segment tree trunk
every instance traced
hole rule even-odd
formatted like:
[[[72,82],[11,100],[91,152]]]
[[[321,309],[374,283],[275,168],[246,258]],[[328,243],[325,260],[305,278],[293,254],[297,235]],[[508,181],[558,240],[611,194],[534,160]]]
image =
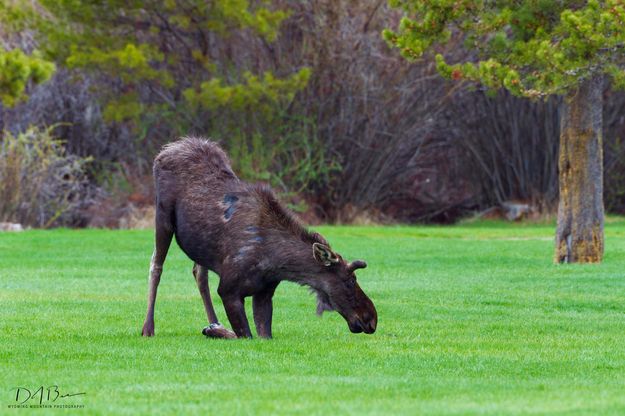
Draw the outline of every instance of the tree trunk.
[[[566,96],[562,102],[559,166],[559,194],[558,221],[556,236],[555,263],[597,263],[602,261],[604,246],[603,170],[602,127],[603,77],[596,76],[583,82],[577,89]]]

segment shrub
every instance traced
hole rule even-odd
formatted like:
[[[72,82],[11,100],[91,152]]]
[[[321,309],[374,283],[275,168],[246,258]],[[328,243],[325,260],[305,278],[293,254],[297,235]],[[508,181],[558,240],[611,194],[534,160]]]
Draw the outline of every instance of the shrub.
[[[559,115],[557,99],[534,102],[517,98],[506,92],[492,96],[480,91],[472,92],[461,90],[447,108],[447,115],[439,120],[451,146],[456,148],[463,156],[458,162],[464,167],[462,176],[469,179],[477,190],[476,202],[482,209],[513,200],[523,200],[545,213],[555,209],[558,197],[557,161],[559,137]]]
[[[354,2],[346,0],[321,0],[313,2],[286,1],[291,15],[282,26],[282,34],[276,42],[276,53],[283,56],[295,66],[304,66],[313,69],[307,86],[296,98],[292,111],[304,115],[315,122],[314,136],[324,148],[323,158],[334,167],[326,175],[322,174],[305,189],[308,199],[314,201],[315,213],[325,220],[333,222],[348,222],[365,217],[384,218],[389,206],[411,196],[415,176],[422,166],[432,155],[427,139],[434,129],[433,121],[444,105],[446,92],[445,81],[432,79],[433,65],[409,64],[391,52],[379,34],[388,21],[398,16],[382,2]]]
[[[467,179],[474,189],[471,205],[479,209],[500,206],[506,201],[515,200],[525,201],[543,213],[555,213],[558,199],[558,148],[560,129],[559,99],[555,98],[544,101],[526,101],[502,92],[493,97],[481,91],[460,90],[446,107],[445,116],[439,119],[439,142],[449,148],[449,154],[459,155],[455,162],[460,173],[453,181]],[[625,94],[605,91],[606,101],[603,114],[604,122],[604,198],[606,210],[612,213],[625,213],[625,165],[623,157],[625,153],[625,119],[622,115],[625,110]]]
[[[92,189],[84,172],[85,165],[90,161],[86,158],[82,158],[66,153],[61,140],[55,138],[52,134],[54,127],[43,129],[36,127],[31,127],[24,132],[16,135],[4,131],[0,148],[0,221],[15,222],[28,226],[47,228],[54,225],[75,225],[80,219],[81,212],[91,201]]]

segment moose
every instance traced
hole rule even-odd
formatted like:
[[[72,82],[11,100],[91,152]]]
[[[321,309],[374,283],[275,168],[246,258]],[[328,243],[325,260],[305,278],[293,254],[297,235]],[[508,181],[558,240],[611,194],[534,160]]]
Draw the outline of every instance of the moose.
[[[258,336],[264,338],[272,338],[272,298],[279,283],[285,280],[308,286],[317,296],[317,314],[335,310],[345,319],[352,333],[375,333],[377,322],[377,313],[374,305],[356,282],[355,270],[367,267],[363,260],[348,262],[330,248],[328,243],[320,234],[308,231],[293,214],[282,205],[269,187],[241,181],[234,173],[227,155],[215,142],[199,138],[183,138],[165,146],[155,159],[153,168],[156,196],[155,231],[155,247],[150,264],[147,314],[141,335],[150,337],[154,335],[154,306],[164,262],[173,236],[182,250],[194,263],[193,272],[204,306],[209,324],[202,332],[206,336],[218,338],[252,338],[244,306],[245,297],[252,297],[254,320]],[[208,270],[219,275],[218,292],[234,333],[220,324],[213,306],[208,285]]]

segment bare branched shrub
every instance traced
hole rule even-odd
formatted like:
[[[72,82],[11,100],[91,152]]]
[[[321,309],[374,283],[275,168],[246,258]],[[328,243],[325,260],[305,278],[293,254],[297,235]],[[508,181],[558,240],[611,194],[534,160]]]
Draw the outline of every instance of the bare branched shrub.
[[[165,90],[151,83],[137,83],[135,91],[144,103],[164,104],[160,113],[145,113],[140,125],[128,127],[122,123],[105,124],[103,120],[102,97],[123,93],[122,86],[111,81],[76,71],[61,70],[51,82],[33,92],[30,103],[6,114],[6,124],[14,133],[31,124],[43,125],[65,121],[62,133],[69,151],[82,156],[92,155],[97,160],[91,175],[99,181],[120,161],[140,166],[139,173],[145,173],[153,155],[163,143],[183,134],[208,135],[221,142],[229,151],[238,170],[248,179],[269,181],[284,194],[304,193],[322,218],[333,221],[348,221],[366,211],[382,214],[394,201],[410,199],[415,204],[414,183],[424,162],[431,158],[426,138],[431,135],[436,117],[443,107],[446,87],[430,65],[407,63],[384,43],[379,32],[400,16],[388,8],[385,1],[365,2],[318,0],[307,2],[276,0],[275,8],[290,10],[290,18],[284,23],[278,39],[272,43],[248,31],[235,31],[225,38],[204,30],[183,35],[195,44],[207,43],[211,62],[218,63],[217,71],[225,80],[237,82],[246,69],[254,73],[270,72],[284,78],[298,68],[309,67],[312,73],[308,88],[296,95],[287,108],[279,108],[268,118],[252,107],[247,111],[212,111],[205,107],[191,108],[182,104],[180,92]],[[183,80],[197,72],[193,59],[180,61],[176,78]],[[179,37],[163,34],[165,47],[180,50]],[[143,29],[136,28],[139,39]],[[181,82],[181,90],[189,86]]]
[[[446,141],[451,152],[454,148],[461,156],[457,159],[462,177],[468,178],[474,189],[473,201],[476,207],[483,209],[494,205],[501,206],[505,201],[521,200],[529,203],[543,213],[553,212],[557,206],[558,190],[559,101],[555,98],[546,101],[531,101],[517,98],[505,93],[490,96],[480,91],[473,92],[464,90],[457,93],[447,108],[445,116],[440,118],[440,133],[443,137],[441,143]],[[604,106],[604,153],[605,197],[606,209],[610,212],[625,212],[625,146],[623,142],[625,135],[625,94],[606,91],[606,100]]]
[[[142,163],[138,149],[143,146],[125,125],[108,124],[103,120],[101,98],[97,92],[102,88],[106,88],[106,84],[101,81],[82,73],[77,79],[77,74],[60,68],[49,81],[33,89],[28,101],[4,112],[5,128],[16,134],[27,129],[33,125],[43,126],[48,125],[56,125],[55,134],[64,138],[64,145],[69,153],[84,157],[94,157],[95,165],[91,165],[91,170],[98,169],[112,161],[122,160],[131,161],[136,164]]]
[[[325,219],[332,221],[350,221],[364,211],[378,211],[394,200],[401,199],[411,192],[414,176],[430,153],[425,140],[434,128],[434,121],[443,107],[446,90],[445,83],[437,76],[433,67],[422,63],[410,64],[389,49],[380,36],[380,31],[396,17],[383,1],[357,3],[345,0],[317,0],[309,2],[288,2],[293,12],[276,47],[276,54],[312,68],[312,77],[306,90],[298,96],[294,109],[305,113],[316,122],[316,136],[325,148],[329,159],[341,167],[327,181],[314,183],[307,192],[316,200],[316,208]]]
[[[90,225],[122,227],[125,218],[139,218],[152,200],[149,188],[151,158],[162,144],[184,134],[205,135],[219,141],[229,151],[237,171],[247,180],[269,182],[297,208],[310,207],[314,210],[305,214],[312,221],[377,221],[384,219],[451,222],[468,211],[483,209],[511,200],[522,200],[548,212],[557,200],[558,103],[554,101],[533,103],[501,94],[491,97],[480,91],[470,91],[441,79],[434,68],[422,62],[410,64],[386,46],[380,35],[381,28],[395,26],[398,15],[387,7],[386,1],[356,2],[345,0],[275,0],[272,7],[291,11],[274,43],[245,30],[236,30],[224,37],[202,28],[193,33],[179,27],[160,32],[162,47],[170,51],[182,48],[180,33],[190,45],[204,45],[216,72],[226,85],[241,82],[246,71],[256,74],[268,72],[281,79],[306,66],[312,70],[307,88],[263,113],[256,107],[215,109],[185,105],[182,93],[189,85],[184,81],[198,72],[192,54],[171,69],[182,82],[176,91],[151,83],[136,82],[132,90],[155,111],[143,112],[140,122],[104,122],[104,98],[124,93],[124,85],[102,75],[60,68],[51,81],[30,91],[30,101],[12,109],[0,109],[0,123],[14,135],[32,125],[50,125],[63,122],[54,132],[64,139],[67,153],[95,158],[89,166],[89,179],[106,190],[97,210],[92,207]],[[608,211],[625,212],[625,170],[623,155],[625,132],[625,94],[605,93],[605,198]],[[34,40],[27,33],[14,41],[19,47],[32,48]],[[136,28],[138,40],[147,41],[142,27]],[[54,224],[68,222],[63,214]]]
[[[604,123],[605,127],[604,138],[604,198],[606,211],[612,213],[621,214],[625,214],[625,93],[608,91],[604,105]]]
[[[625,141],[621,136],[609,141],[606,145],[604,171],[604,186],[605,191],[604,198],[606,211],[608,212],[622,215],[625,214]]]
[[[479,91],[474,92],[464,91],[457,94],[448,107],[446,115],[439,120],[442,131],[446,132],[448,144],[458,149],[463,156],[460,160],[463,167],[463,176],[469,178],[476,190],[475,202],[482,207],[501,205],[504,201],[519,200],[527,201],[542,211],[548,211],[554,208],[558,197],[557,159],[559,138],[559,122],[558,101],[554,99],[536,102],[517,98],[503,92],[493,97]]]
[[[5,131],[0,145],[0,221],[15,222],[28,226],[45,227],[68,224],[75,225],[79,221],[80,213],[90,202],[91,187],[83,170],[88,160],[71,154],[67,154],[61,141],[53,137],[52,132],[53,128],[43,129],[32,127],[17,136]]]

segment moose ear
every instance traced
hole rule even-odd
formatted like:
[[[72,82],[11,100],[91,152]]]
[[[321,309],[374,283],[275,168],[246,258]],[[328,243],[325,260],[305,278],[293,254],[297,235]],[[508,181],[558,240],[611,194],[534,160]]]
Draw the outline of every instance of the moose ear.
[[[317,261],[321,263],[325,266],[329,266],[333,263],[338,263],[339,259],[337,255],[333,252],[331,250],[328,246],[318,243],[313,243],[313,256]]]

